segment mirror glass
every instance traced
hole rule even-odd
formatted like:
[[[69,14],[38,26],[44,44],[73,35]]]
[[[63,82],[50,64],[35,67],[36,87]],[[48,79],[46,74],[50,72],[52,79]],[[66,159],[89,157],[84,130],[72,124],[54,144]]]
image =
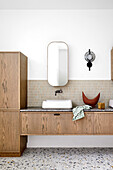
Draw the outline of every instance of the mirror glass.
[[[69,54],[68,45],[64,42],[52,42],[50,43],[49,44],[47,49],[48,63],[48,83],[53,86],[63,86],[67,84],[68,80],[68,52]]]

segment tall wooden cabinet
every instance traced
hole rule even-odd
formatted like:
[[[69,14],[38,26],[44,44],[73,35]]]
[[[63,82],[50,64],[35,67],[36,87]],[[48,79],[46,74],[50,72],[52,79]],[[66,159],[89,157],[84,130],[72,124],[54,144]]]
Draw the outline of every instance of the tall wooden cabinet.
[[[19,52],[0,52],[0,156],[20,156],[23,150],[25,149],[26,145],[26,136],[21,138],[20,133],[20,109],[22,108],[26,108],[27,106],[27,57],[23,54]]]

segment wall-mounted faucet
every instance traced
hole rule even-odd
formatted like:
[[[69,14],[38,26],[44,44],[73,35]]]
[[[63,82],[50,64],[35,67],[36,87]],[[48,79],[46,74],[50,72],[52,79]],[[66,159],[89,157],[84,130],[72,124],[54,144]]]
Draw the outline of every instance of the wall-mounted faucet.
[[[55,95],[56,97],[57,93],[63,93],[62,89],[58,90],[55,91]]]

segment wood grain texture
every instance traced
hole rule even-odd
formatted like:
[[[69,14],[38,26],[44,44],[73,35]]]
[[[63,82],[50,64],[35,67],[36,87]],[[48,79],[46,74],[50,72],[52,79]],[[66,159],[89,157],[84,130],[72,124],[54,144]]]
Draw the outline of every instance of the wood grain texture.
[[[11,112],[1,111],[0,114],[0,152],[7,152],[5,151],[10,152],[11,151],[15,152],[19,152],[19,140],[20,136],[19,125],[19,112]]]
[[[26,148],[27,138],[26,136],[20,136],[20,125],[19,110],[17,111],[8,111],[8,108],[6,112],[6,110],[4,111],[0,111],[0,157],[4,156],[8,157],[6,156],[21,156],[21,155],[25,149]]]
[[[21,112],[21,125],[22,123],[21,135],[59,135],[84,134],[92,134],[93,132],[93,114],[87,113],[85,113],[85,118],[82,119],[77,121],[72,121],[73,116],[72,112],[34,112]]]
[[[111,80],[113,80],[113,49],[112,47],[111,54]]]
[[[95,112],[94,115],[94,134],[103,135],[113,135],[113,113],[111,112],[98,112],[100,113]]]
[[[26,135],[22,136],[20,135],[21,133],[22,122],[21,119],[21,112],[19,110],[19,132],[20,138],[19,139],[19,143],[20,147],[19,145],[19,150],[22,154],[26,148],[27,144],[27,136]]]
[[[27,57],[22,54],[23,53],[17,52],[0,52],[0,98],[1,96],[0,103],[0,156],[20,156],[21,154],[24,150],[26,148],[27,138],[26,136],[20,136],[20,108],[25,108],[27,104]]]
[[[19,52],[5,52],[1,53],[0,51],[0,94],[1,98],[0,103],[0,108],[16,108],[18,109],[27,107],[27,57],[23,54]]]
[[[52,135],[53,134],[59,135],[57,134],[76,134],[76,123],[72,121],[73,114],[72,116],[72,114],[64,113],[59,115],[52,113],[54,114],[51,114],[47,113],[46,116],[46,127],[47,131],[46,129],[47,132],[45,133],[50,134]]]
[[[9,151],[11,152],[0,152],[0,157],[19,157],[23,154],[20,152],[13,152]]]
[[[26,108],[27,106],[27,58],[24,54],[20,53],[20,108]]]
[[[92,136],[93,132],[94,120],[94,116],[93,112],[85,112],[85,118],[83,118],[79,120],[76,121],[76,129],[77,127],[76,133],[79,134],[87,134],[85,135],[91,134]]]
[[[31,113],[33,112],[27,114],[27,112],[22,113],[21,111],[22,114],[21,119],[22,119],[21,126],[21,134],[34,134],[32,133],[38,134],[42,134],[43,127],[42,122],[44,118],[44,114],[41,113],[37,114],[37,112]]]
[[[18,66],[18,53],[10,53],[6,52],[8,53],[0,53],[0,98],[1,96],[0,104],[0,108],[19,108],[18,103],[18,83],[19,85],[18,78],[18,71],[19,73]]]

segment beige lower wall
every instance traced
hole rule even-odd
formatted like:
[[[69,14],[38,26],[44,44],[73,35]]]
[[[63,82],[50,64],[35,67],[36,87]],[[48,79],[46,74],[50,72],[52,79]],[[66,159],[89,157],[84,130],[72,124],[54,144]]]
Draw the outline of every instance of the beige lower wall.
[[[108,106],[109,99],[113,99],[113,81],[109,80],[70,80],[67,85],[63,87],[53,87],[48,84],[47,80],[29,80],[28,83],[28,106],[35,106],[39,107],[42,105],[42,101],[49,99],[71,99],[73,103],[73,106],[79,105],[83,105],[82,95],[82,91],[85,92],[86,96],[89,98],[94,98],[100,91],[100,99],[99,101],[105,102],[107,108]],[[55,90],[59,89],[61,88],[63,91],[63,93],[56,96],[55,95]]]

